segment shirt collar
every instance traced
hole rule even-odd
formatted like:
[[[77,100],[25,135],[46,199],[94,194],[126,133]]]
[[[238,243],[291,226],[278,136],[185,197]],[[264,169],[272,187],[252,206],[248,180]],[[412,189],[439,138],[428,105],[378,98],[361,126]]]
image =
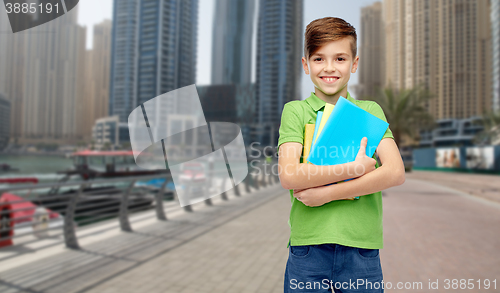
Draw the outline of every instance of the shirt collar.
[[[311,92],[311,95],[305,101],[315,110],[313,111],[318,111],[324,107],[326,103],[326,102],[317,97],[314,92]],[[351,97],[349,92],[348,91],[346,99],[354,103],[354,102],[356,100]]]

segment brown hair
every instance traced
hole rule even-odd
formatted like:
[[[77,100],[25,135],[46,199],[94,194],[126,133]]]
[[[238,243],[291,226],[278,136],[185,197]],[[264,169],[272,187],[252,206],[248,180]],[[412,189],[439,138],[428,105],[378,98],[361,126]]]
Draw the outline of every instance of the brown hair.
[[[335,41],[347,37],[351,37],[351,48],[354,58],[356,57],[357,49],[357,35],[354,27],[343,19],[334,17],[324,17],[326,18],[316,19],[307,25],[305,33],[304,52],[304,56],[307,59],[318,50],[318,48],[331,41]]]

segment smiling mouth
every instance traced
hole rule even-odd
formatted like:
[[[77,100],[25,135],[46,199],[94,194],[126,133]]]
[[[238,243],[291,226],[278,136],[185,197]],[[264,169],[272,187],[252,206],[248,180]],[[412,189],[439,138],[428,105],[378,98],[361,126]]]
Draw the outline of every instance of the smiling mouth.
[[[338,77],[320,77],[322,80],[328,83],[332,83],[338,80],[340,78]]]

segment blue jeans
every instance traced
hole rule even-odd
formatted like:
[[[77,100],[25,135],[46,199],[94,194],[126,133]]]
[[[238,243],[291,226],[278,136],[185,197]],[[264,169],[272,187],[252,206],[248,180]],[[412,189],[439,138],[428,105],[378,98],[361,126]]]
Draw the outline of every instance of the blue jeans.
[[[335,292],[349,293],[354,292],[359,293],[363,292],[378,293],[383,293],[383,278],[378,249],[365,249],[345,246],[337,244],[324,244],[320,245],[289,246],[289,255],[285,271],[284,292],[332,292],[332,287]]]

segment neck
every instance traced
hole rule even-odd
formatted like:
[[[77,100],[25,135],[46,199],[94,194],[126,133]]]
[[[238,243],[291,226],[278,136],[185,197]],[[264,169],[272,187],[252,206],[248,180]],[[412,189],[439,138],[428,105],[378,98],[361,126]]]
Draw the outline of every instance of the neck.
[[[332,95],[329,95],[320,90],[318,87],[315,87],[315,95],[319,98],[327,103],[329,103],[335,105],[339,98],[341,96],[345,98],[347,98],[347,83],[341,90],[336,93]]]

